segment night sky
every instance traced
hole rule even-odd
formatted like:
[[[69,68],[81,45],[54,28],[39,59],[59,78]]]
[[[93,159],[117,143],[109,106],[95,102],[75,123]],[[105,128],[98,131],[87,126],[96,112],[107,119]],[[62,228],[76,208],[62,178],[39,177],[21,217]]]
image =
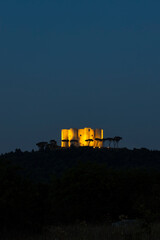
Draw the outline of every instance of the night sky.
[[[160,109],[159,105],[160,85],[160,1],[135,0],[131,1],[125,0],[84,0],[78,1],[70,0],[29,0],[25,1],[1,0],[0,5],[0,121],[0,152],[4,153],[19,148],[26,150],[36,149],[36,143],[40,141],[48,141],[55,138],[60,145],[60,134],[61,128],[81,128],[88,127],[104,129],[104,137],[113,137],[117,135],[123,137],[120,147],[137,148],[145,147],[151,149],[160,149]]]

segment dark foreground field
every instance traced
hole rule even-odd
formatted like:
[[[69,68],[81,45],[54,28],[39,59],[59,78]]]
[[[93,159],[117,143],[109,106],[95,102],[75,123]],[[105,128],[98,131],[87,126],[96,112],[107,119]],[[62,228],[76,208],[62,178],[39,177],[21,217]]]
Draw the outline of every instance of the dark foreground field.
[[[159,225],[160,221],[160,152],[156,151],[150,151],[146,149],[135,150],[119,149],[98,149],[81,148],[77,149],[59,149],[54,151],[32,152],[21,152],[20,150],[0,156],[0,240],[52,240],[89,240],[113,239],[118,240],[124,239],[137,240],[156,240],[160,239]],[[111,226],[115,222],[124,220],[127,219],[141,219],[141,225],[125,226]]]
[[[100,225],[88,225],[84,222],[81,223],[76,225],[52,227],[46,227],[42,233],[37,234],[33,234],[29,236],[26,235],[28,234],[20,234],[16,233],[12,234],[7,234],[0,239],[7,240],[159,240],[160,238],[160,224],[153,224],[150,226],[146,227],[139,224],[132,224],[128,225],[123,224],[118,226],[104,225],[106,224]]]

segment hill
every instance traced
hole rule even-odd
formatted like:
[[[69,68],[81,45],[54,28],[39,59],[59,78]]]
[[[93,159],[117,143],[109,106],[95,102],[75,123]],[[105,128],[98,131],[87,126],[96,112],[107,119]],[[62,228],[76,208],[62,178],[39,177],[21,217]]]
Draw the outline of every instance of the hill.
[[[102,164],[106,164],[108,168],[119,169],[141,168],[150,169],[156,169],[160,170],[160,151],[152,151],[144,148],[131,150],[125,148],[121,149],[109,149],[105,148],[99,149],[94,149],[88,147],[84,147],[80,148],[58,149],[51,151],[42,151],[22,152],[19,148],[12,152],[0,155],[0,160],[2,159],[20,167],[21,169],[21,173],[27,175],[31,179],[37,182],[49,182],[50,176],[54,174],[58,176],[62,174],[66,170],[78,164],[76,163],[83,162],[81,163],[92,162]]]
[[[8,153],[0,156],[0,180],[1,184],[0,193],[0,232],[4,234],[9,233],[16,233],[20,230],[26,233],[40,232],[50,226],[66,225],[84,222],[91,224],[101,224],[114,222],[120,219],[142,219],[148,230],[151,223],[160,221],[160,151],[150,151],[146,149],[136,149],[132,150],[124,149],[110,149],[72,148],[70,149],[56,149],[53,151],[42,151],[22,152],[18,149],[14,152]]]

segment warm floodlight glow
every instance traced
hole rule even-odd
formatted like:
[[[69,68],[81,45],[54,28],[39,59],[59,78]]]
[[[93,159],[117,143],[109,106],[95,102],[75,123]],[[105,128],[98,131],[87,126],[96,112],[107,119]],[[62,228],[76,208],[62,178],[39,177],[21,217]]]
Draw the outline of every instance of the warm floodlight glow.
[[[62,129],[61,132],[61,147],[71,147],[72,145],[75,146],[83,146],[96,147],[100,148],[103,147],[103,129],[94,129],[96,130],[89,128],[80,129],[72,128],[70,129]]]

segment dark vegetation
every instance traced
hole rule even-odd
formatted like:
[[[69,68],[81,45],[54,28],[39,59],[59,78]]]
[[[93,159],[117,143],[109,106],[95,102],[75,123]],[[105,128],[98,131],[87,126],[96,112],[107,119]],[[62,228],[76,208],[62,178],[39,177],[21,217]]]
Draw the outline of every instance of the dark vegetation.
[[[160,221],[160,151],[150,151],[146,149],[136,149],[132,150],[124,149],[108,149],[72,148],[70,149],[62,149],[32,152],[22,152],[18,149],[14,152],[1,155],[0,160],[0,233],[24,231],[40,231],[48,226],[66,225],[83,222],[84,221],[91,224],[96,224],[109,223],[117,221],[121,218],[136,219],[144,219],[147,226],[154,221]]]
[[[151,151],[147,149],[138,149],[130,150],[125,148],[123,149],[110,149],[104,148],[100,149],[87,147],[73,148],[67,149],[63,149],[59,148],[52,150],[47,148],[44,152],[43,148],[39,151],[26,152],[22,152],[20,149],[16,149],[15,152],[11,152],[0,156],[0,160],[1,159],[9,161],[14,165],[19,166],[23,175],[28,176],[32,180],[36,182],[48,182],[53,174],[60,176],[68,169],[75,166],[80,162],[84,163],[89,162],[101,164],[105,164],[108,168],[121,169],[141,168],[142,169],[160,169],[160,151]]]

